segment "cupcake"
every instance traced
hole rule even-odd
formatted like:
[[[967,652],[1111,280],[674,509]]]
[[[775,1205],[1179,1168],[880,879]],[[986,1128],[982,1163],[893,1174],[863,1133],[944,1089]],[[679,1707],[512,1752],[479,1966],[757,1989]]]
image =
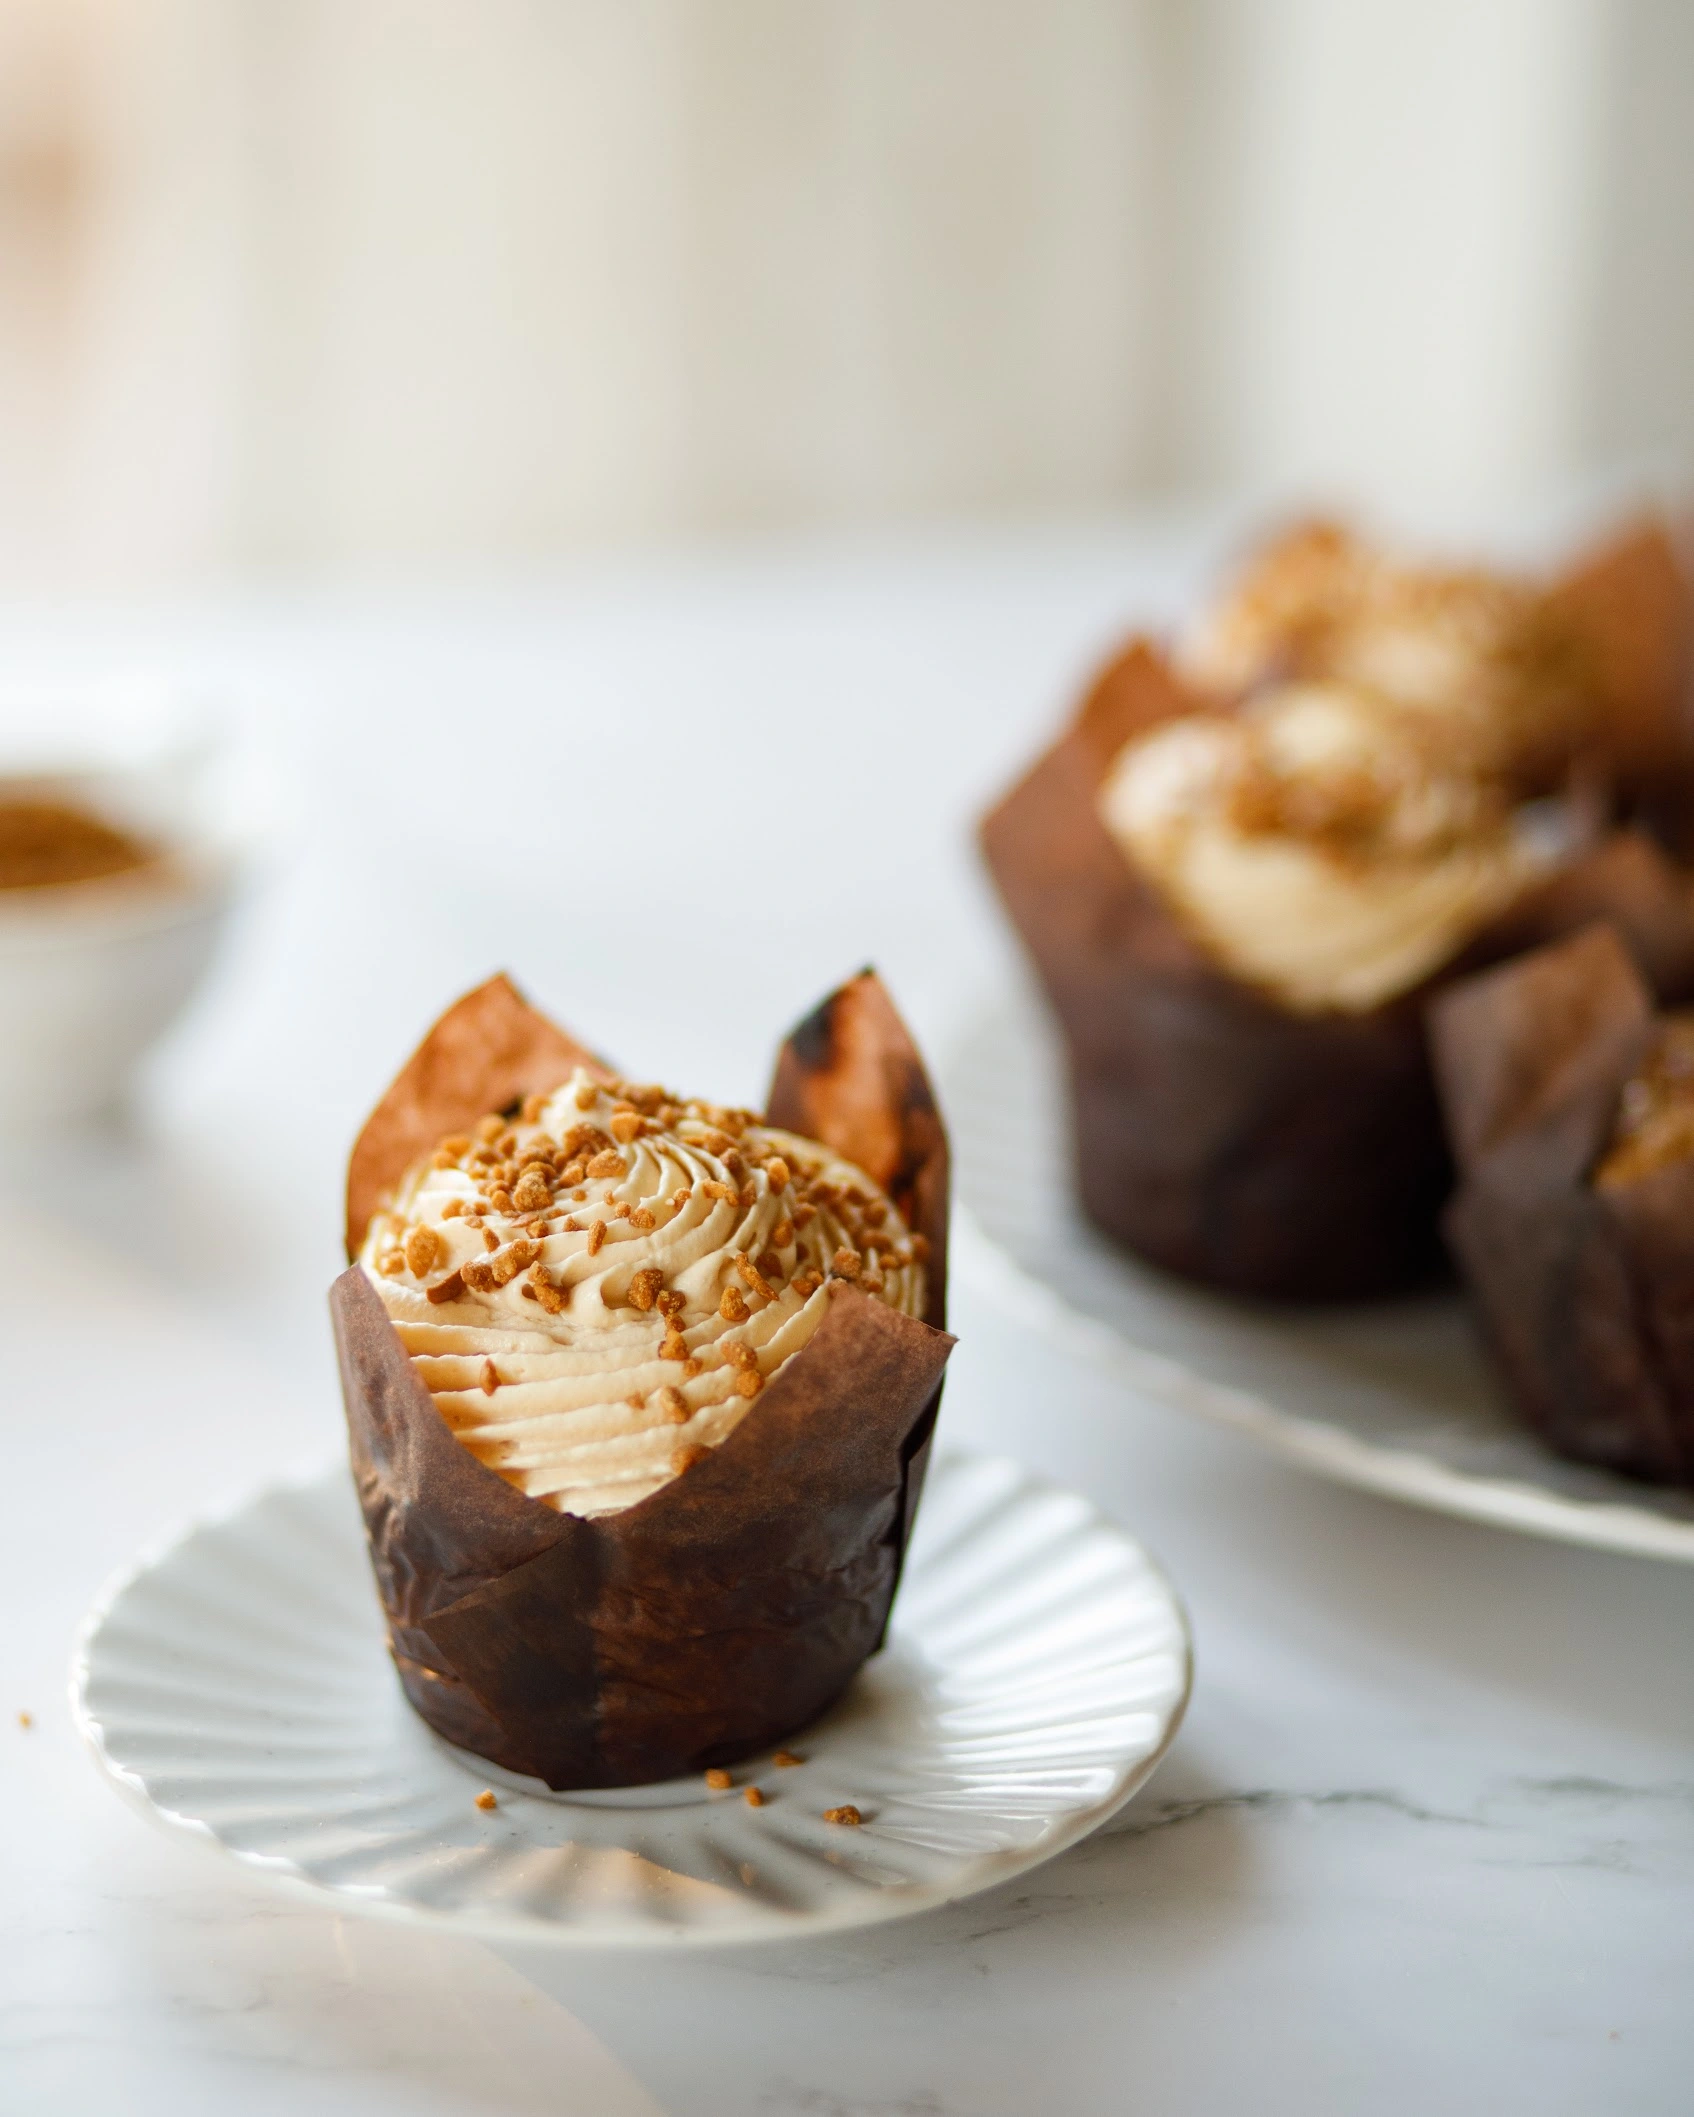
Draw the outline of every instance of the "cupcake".
[[[1533,794],[1547,767],[1518,726],[1528,706],[1444,710],[1366,683],[1365,672],[1284,675],[1222,705],[1145,643],[1136,643],[1101,674],[1074,724],[984,823],[988,864],[1058,1016],[1068,1049],[1077,1181],[1084,1209],[1102,1229],[1154,1263],[1213,1286],[1272,1297],[1330,1299],[1410,1287],[1441,1267],[1438,1213],[1452,1176],[1424,1041],[1423,1009],[1441,980],[1600,915],[1615,918],[1668,992],[1694,983],[1694,937],[1685,883],[1650,840],[1628,832],[1593,842],[1590,807]]]
[[[461,1748],[557,1788],[641,1783],[731,1763],[795,1732],[834,1701],[882,1639],[919,1493],[951,1338],[944,1331],[948,1146],[920,1059],[880,983],[868,972],[834,993],[783,1046],[764,1117],[622,1080],[495,978],[438,1021],[368,1121],[349,1164],[346,1271],[331,1293],[355,1473],[394,1658],[407,1697],[433,1729]]]
[[[1662,1483],[1694,1485],[1694,1013],[1659,1013],[1634,961],[1609,927],[1598,925],[1451,988],[1431,1011],[1431,1043],[1461,1181],[1447,1213],[1447,1231],[1511,1402],[1549,1445],[1566,1456]]]

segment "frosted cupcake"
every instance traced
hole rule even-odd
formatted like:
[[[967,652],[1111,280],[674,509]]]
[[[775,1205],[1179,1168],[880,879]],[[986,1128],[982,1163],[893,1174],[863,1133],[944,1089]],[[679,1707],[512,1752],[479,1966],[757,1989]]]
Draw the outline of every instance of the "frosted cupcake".
[[[1662,996],[1681,996],[1694,980],[1694,928],[1686,879],[1642,832],[1604,830],[1597,796],[1576,783],[1600,714],[1599,649],[1585,656],[1547,598],[1475,576],[1381,578],[1355,547],[1315,533],[1231,603],[1178,663],[1137,642],[1103,670],[1071,725],[983,823],[988,865],[1060,1021],[1069,1060],[1076,1182],[1085,1211],[1102,1229],[1153,1263],[1225,1290],[1299,1300],[1365,1296],[1411,1287],[1442,1268],[1438,1215],[1453,1176],[1425,1046],[1425,1006],[1446,980],[1604,916],[1614,924]]]
[[[411,1701],[448,1740],[557,1786],[627,1783],[723,1764],[792,1733],[832,1701],[883,1635],[951,1342],[944,1332],[946,1144],[920,1061],[878,983],[867,975],[833,995],[783,1049],[768,1119],[618,1079],[496,980],[444,1016],[366,1127],[350,1172],[348,1241],[358,1260],[334,1291],[354,1458],[397,1665]]]

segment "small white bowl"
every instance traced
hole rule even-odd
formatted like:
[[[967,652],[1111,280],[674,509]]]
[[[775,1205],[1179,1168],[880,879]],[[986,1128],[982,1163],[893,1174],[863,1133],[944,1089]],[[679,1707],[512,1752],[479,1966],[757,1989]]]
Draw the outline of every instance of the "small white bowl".
[[[169,693],[85,689],[0,695],[0,780],[14,790],[20,782],[129,830],[163,854],[158,866],[87,882],[0,890],[0,1134],[24,1135],[112,1107],[122,1098],[139,1060],[185,1005],[211,961],[244,869],[241,823],[230,803],[225,754],[207,715]]]

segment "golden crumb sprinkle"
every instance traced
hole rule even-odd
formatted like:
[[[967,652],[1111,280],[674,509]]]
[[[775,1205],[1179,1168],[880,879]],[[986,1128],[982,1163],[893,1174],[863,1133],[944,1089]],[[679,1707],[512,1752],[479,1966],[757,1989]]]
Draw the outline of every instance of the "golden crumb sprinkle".
[[[404,1254],[398,1250],[391,1250],[382,1254],[377,1261],[377,1270],[384,1276],[398,1276],[405,1268]]]
[[[679,1290],[671,1289],[660,1292],[656,1298],[654,1305],[658,1312],[667,1319],[671,1319],[681,1314],[686,1306],[686,1298]]]
[[[497,1798],[493,1790],[485,1788],[475,1796],[474,1805],[480,1810],[486,1812],[495,1810],[498,1805]]]
[[[864,1820],[859,1809],[850,1803],[825,1810],[821,1819],[828,1823],[850,1827],[859,1827]]]
[[[659,1349],[659,1357],[665,1361],[690,1362],[690,1353],[686,1338],[673,1321],[664,1336]]]
[[[774,1753],[773,1762],[776,1767],[785,1769],[799,1767],[806,1761],[803,1756],[783,1747]]]
[[[706,1457],[709,1451],[703,1444],[690,1442],[680,1445],[671,1452],[670,1467],[674,1475],[680,1476]]]
[[[759,1394],[763,1386],[763,1378],[757,1369],[745,1369],[738,1373],[734,1386],[736,1394],[749,1400]]]
[[[733,1784],[732,1775],[728,1770],[720,1767],[706,1769],[704,1776],[706,1785],[715,1790],[728,1790]]]
[[[597,1255],[605,1241],[607,1224],[605,1218],[597,1218],[590,1225],[587,1244],[587,1254],[591,1256]]]
[[[628,1145],[638,1138],[643,1128],[643,1120],[640,1114],[633,1110],[615,1110],[610,1120],[609,1128],[615,1140],[623,1145]]]
[[[490,1259],[487,1268],[496,1285],[508,1284],[541,1256],[541,1244],[531,1239],[521,1238],[511,1242]]]
[[[779,1156],[772,1156],[764,1164],[765,1172],[772,1192],[779,1192],[787,1188],[791,1180],[791,1174],[786,1160]]]
[[[794,1221],[786,1217],[777,1222],[771,1233],[771,1245],[773,1250],[779,1251],[792,1246],[795,1235]]]
[[[456,1270],[437,1284],[426,1289],[426,1297],[432,1305],[441,1305],[458,1299],[465,1291],[465,1281],[461,1271]]]
[[[751,1807],[759,1807],[765,1805],[766,1797],[758,1786],[750,1784],[743,1789],[743,1800]]]
[[[837,1249],[832,1260],[831,1268],[834,1275],[849,1280],[857,1278],[862,1268],[862,1259],[858,1250],[843,1246]]]
[[[485,1249],[491,1252],[497,1251],[500,1246],[499,1235],[492,1230],[485,1227],[480,1230],[483,1238]]]
[[[441,1239],[432,1227],[418,1224],[409,1231],[404,1246],[406,1264],[413,1276],[421,1279],[427,1275],[436,1262],[442,1247]]]
[[[621,1178],[628,1174],[628,1164],[624,1156],[614,1148],[607,1148],[595,1154],[588,1162],[586,1172],[589,1178],[595,1180]]]
[[[648,1267],[636,1272],[632,1277],[627,1291],[630,1305],[643,1312],[652,1310],[663,1287],[663,1273],[658,1267]]]
[[[494,1141],[505,1128],[504,1119],[497,1114],[487,1114],[479,1120],[475,1129],[477,1138],[485,1143]]]
[[[704,1196],[727,1203],[739,1203],[739,1194],[734,1186],[716,1179],[707,1179],[702,1181],[700,1188]]]
[[[442,1219],[448,1220],[462,1216],[466,1211],[466,1201],[461,1198],[456,1197],[447,1199],[442,1208]]]
[[[451,1134],[442,1140],[440,1150],[458,1159],[470,1152],[473,1144],[471,1138],[463,1134]]]
[[[547,1174],[540,1165],[531,1162],[522,1172],[512,1193],[513,1206],[520,1212],[532,1213],[545,1211],[552,1201],[551,1185]]]
[[[485,1359],[480,1376],[480,1386],[484,1394],[493,1395],[501,1385],[501,1379],[493,1359]]]
[[[737,1271],[748,1288],[766,1301],[775,1300],[776,1293],[755,1264],[745,1254],[737,1253],[733,1260]]]
[[[591,1084],[586,1082],[578,1086],[574,1099],[576,1108],[580,1111],[585,1112],[595,1107],[598,1097],[598,1090]]]
[[[725,1339],[721,1348],[727,1363],[743,1371],[757,1370],[758,1356],[753,1347],[743,1340]]]
[[[521,1115],[523,1123],[532,1125],[537,1123],[540,1119],[548,1098],[544,1094],[532,1093],[524,1098],[521,1107]]]
[[[675,1424],[687,1423],[691,1415],[690,1408],[682,1391],[673,1385],[665,1385],[658,1393],[658,1402],[668,1421]]]
[[[632,1206],[627,1215],[630,1226],[644,1232],[653,1230],[657,1226],[656,1217],[652,1210],[644,1206]]]
[[[724,1290],[719,1303],[719,1312],[724,1321],[734,1324],[746,1321],[750,1312],[745,1297],[738,1287],[731,1285]]]

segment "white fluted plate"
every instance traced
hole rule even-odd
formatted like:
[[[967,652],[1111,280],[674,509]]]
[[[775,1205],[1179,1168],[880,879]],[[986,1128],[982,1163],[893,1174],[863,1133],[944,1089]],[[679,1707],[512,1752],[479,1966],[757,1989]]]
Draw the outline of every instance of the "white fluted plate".
[[[699,1780],[562,1798],[453,1749],[432,1735],[406,1704],[388,1660],[355,1502],[344,1467],[274,1486],[148,1555],[104,1594],[84,1625],[71,1676],[76,1721],[106,1776],[155,1820],[344,1909],[450,1924],[488,1937],[597,1946],[720,1944],[835,1931],[907,1915],[997,1884],[1051,1857],[1101,1823],[1148,1778],[1171,1741],[1189,1694],[1191,1656],[1184,1615],[1167,1580],[1135,1541],[1085,1502],[1003,1459],[953,1454],[933,1464],[888,1645],[827,1717],[794,1741],[802,1766],[744,1765],[726,1794]],[[822,1811],[850,1803],[863,1813],[861,1828],[824,1823]],[[492,1812],[474,1805],[485,1786],[498,1794]],[[751,1782],[768,1797],[755,1809],[742,1796]]]
[[[1465,1301],[1453,1290],[1332,1308],[1284,1308],[1207,1292],[1142,1264],[1089,1225],[1074,1202],[1061,1052],[1034,996],[1020,991],[993,1000],[952,1054],[944,1076],[956,1185],[952,1268],[1011,1314],[1105,1367],[1142,1395],[1235,1429],[1309,1471],[1431,1509],[1589,1546],[1694,1564],[1694,1493],[1649,1485],[1558,1457],[1512,1415],[1488,1367]]]

